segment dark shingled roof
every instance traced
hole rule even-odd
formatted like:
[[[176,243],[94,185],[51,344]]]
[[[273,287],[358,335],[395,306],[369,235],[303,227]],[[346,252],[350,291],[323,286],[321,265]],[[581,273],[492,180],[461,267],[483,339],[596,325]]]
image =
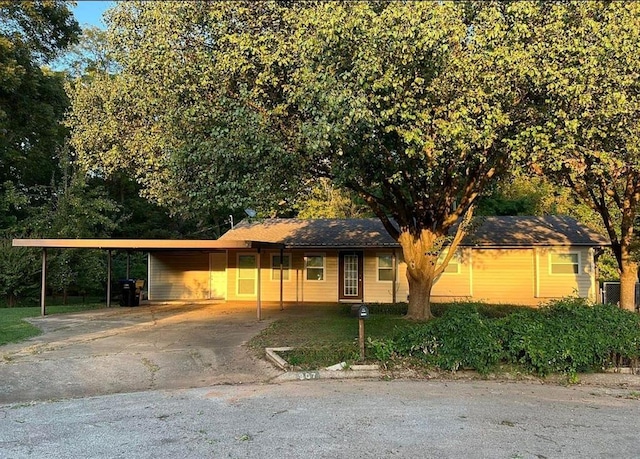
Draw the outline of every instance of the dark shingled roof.
[[[398,243],[390,237],[378,219],[266,219],[253,221],[243,221],[219,239],[226,240],[245,240],[283,243],[290,248],[353,248],[376,247],[399,247]],[[567,246],[609,246],[608,240],[569,217],[548,216],[538,217],[506,216],[508,217],[477,217],[474,230],[463,241],[463,246],[496,247]]]

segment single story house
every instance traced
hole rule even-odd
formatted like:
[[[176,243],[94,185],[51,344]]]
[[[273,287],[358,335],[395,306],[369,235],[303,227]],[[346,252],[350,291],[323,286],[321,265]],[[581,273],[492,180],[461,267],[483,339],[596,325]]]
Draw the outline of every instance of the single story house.
[[[242,222],[225,234],[209,250],[204,244],[200,250],[149,250],[148,296],[150,301],[209,299],[232,301],[310,302],[385,302],[406,301],[408,293],[406,267],[399,244],[391,238],[378,219],[322,219],[312,220],[290,219],[266,219]],[[470,300],[528,305],[537,305],[552,299],[575,294],[596,301],[598,294],[595,260],[600,249],[609,244],[605,238],[568,217],[481,217],[476,229],[464,239],[456,254],[432,289],[432,301]]]

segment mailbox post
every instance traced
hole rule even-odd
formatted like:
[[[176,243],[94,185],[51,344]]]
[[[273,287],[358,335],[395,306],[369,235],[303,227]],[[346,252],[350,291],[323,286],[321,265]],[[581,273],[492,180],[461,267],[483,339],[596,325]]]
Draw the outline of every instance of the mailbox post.
[[[369,310],[367,306],[362,305],[358,310],[359,332],[360,361],[364,361],[365,357],[365,349],[364,328],[364,320],[369,318]]]

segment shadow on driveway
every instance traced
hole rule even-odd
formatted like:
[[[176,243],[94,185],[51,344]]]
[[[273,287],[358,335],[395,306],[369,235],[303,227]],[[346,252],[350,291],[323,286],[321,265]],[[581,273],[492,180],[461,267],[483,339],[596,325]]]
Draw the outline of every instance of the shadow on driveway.
[[[30,319],[31,323],[43,330],[42,335],[23,342],[0,347],[0,404],[88,396],[155,389],[173,389],[201,387],[217,384],[257,383],[267,381],[280,373],[270,365],[254,357],[244,344],[268,325],[270,320],[257,321],[255,305],[231,305],[224,303],[198,303],[188,304],[146,305],[133,308],[114,308]],[[267,317],[277,316],[276,311],[265,311]]]

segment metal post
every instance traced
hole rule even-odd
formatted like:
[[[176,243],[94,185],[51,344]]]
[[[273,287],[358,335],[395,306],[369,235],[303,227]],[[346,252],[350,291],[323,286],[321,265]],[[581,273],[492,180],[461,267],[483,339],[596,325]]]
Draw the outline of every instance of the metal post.
[[[257,314],[257,318],[259,321],[262,319],[261,300],[261,252],[258,248],[257,259]]]
[[[42,255],[42,263],[41,286],[41,315],[44,316],[46,315],[46,270],[47,256],[47,252],[46,248],[43,248]]]
[[[359,318],[359,340],[360,356],[360,360],[363,361],[365,360],[365,353],[364,324],[364,320],[363,318]]]
[[[281,312],[284,308],[283,301],[283,252],[284,254],[282,247],[280,250],[280,308]]]
[[[108,250],[107,269],[107,292],[106,305],[107,307],[111,307],[111,275],[112,254],[111,250]]]
[[[126,279],[128,280],[130,277],[130,253],[131,252],[127,251],[126,266]]]

